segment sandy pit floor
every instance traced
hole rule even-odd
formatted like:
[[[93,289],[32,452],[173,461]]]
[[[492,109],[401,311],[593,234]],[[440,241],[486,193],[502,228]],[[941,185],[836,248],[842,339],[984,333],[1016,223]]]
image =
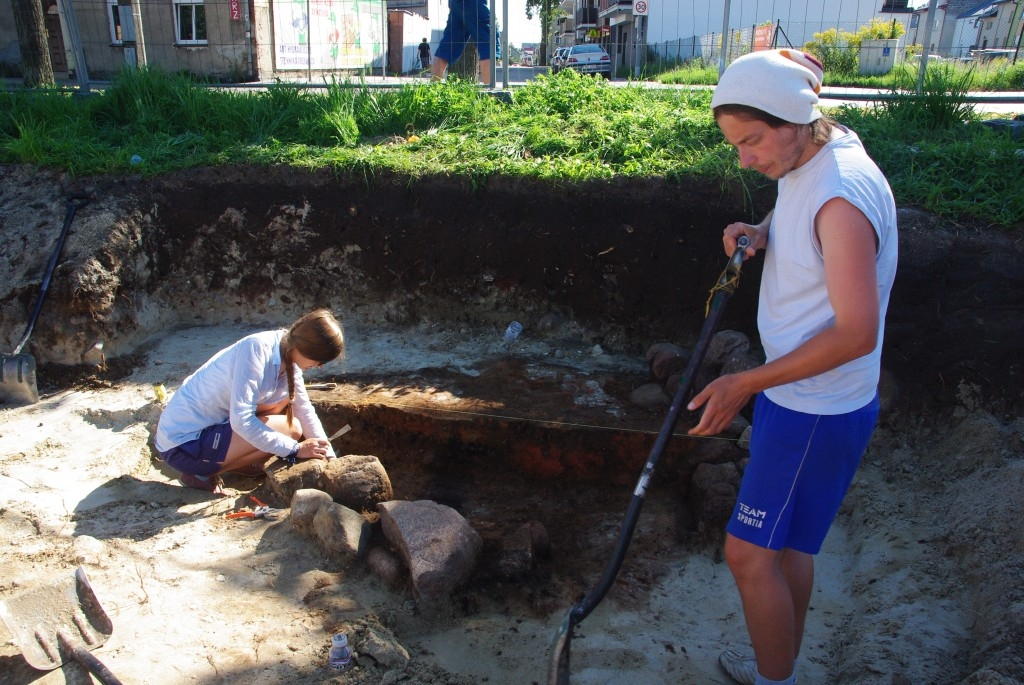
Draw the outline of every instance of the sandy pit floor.
[[[179,486],[172,472],[150,457],[148,426],[158,411],[152,384],[163,381],[170,393],[193,367],[250,329],[225,327],[179,329],[144,349],[130,375],[113,384],[79,384],[27,407],[0,409],[1,600],[84,567],[113,625],[112,635],[95,653],[124,683],[489,683],[497,685],[546,682],[551,639],[576,597],[564,588],[593,586],[602,566],[562,559],[557,544],[548,571],[521,583],[471,582],[444,611],[423,615],[408,587],[389,585],[358,562],[340,563],[293,529],[288,521],[227,521],[223,514],[245,505],[258,480],[229,477],[230,497],[216,498]],[[1012,569],[1021,557],[1022,421],[1002,421],[975,407],[966,388],[963,406],[940,427],[906,415],[885,417],[821,555],[800,669],[803,683],[962,682],[997,651],[993,642],[1014,636],[1012,622],[978,615],[1020,595],[1020,588],[981,586],[989,571]],[[679,503],[668,488],[653,488],[616,587],[579,628],[572,645],[573,683],[729,683],[715,663],[720,649],[745,643],[742,615],[728,570],[714,548],[688,543],[676,524]],[[356,323],[348,323],[349,358],[320,370],[321,377],[340,380],[367,372],[396,373],[444,363],[436,355],[466,363],[501,352],[497,335],[463,331],[440,353],[437,333],[414,332],[371,343]],[[630,485],[572,485],[577,497],[600,499],[599,513],[587,520],[551,510],[563,518],[541,522],[598,549],[594,557],[607,559],[629,500]],[[366,625],[381,629],[407,650],[412,659],[403,670],[388,669],[365,657],[348,673],[337,675],[325,665],[331,634],[338,629],[357,636]],[[13,643],[5,636],[0,654],[0,683],[87,683],[77,664],[44,674],[27,666]],[[634,374],[641,362],[566,349],[580,373],[592,373],[594,365]],[[510,353],[543,365],[552,359],[548,345],[527,343]],[[542,499],[564,497],[554,488],[526,486],[519,494],[543,513]],[[500,523],[501,513],[471,507],[466,518]],[[1019,671],[1003,670],[1009,679],[971,682],[1019,682]],[[396,499],[420,498],[396,485]]]
[[[546,682],[551,643],[568,610],[596,585],[609,559],[663,410],[641,411],[628,398],[649,377],[643,351],[658,341],[687,342],[702,322],[707,290],[722,269],[720,229],[746,209],[742,189],[651,179],[622,179],[580,188],[491,178],[483,189],[456,177],[344,179],[326,171],[248,167],[188,170],[163,176],[73,179],[56,172],[6,164],[0,177],[0,336],[11,350],[23,330],[71,192],[89,191],[96,199],[77,217],[29,350],[38,359],[42,401],[27,407],[0,406],[0,598],[5,604],[84,568],[114,628],[96,654],[125,685],[387,683],[520,685]],[[900,209],[900,269],[889,310],[884,355],[886,410],[818,561],[814,592],[799,667],[800,683],[840,685],[1008,685],[1024,682],[1024,450],[1022,244],[1013,234],[952,224],[914,209]],[[312,393],[328,431],[352,424],[338,451],[379,456],[399,499],[429,499],[455,508],[484,539],[474,575],[441,608],[421,608],[404,575],[389,581],[363,561],[338,559],[288,522],[225,519],[266,492],[260,480],[229,476],[227,498],[184,488],[150,452],[150,428],[160,413],[153,383],[172,391],[209,356],[240,337],[327,303],[344,319],[349,354],[312,377],[338,387]],[[579,627],[571,646],[573,684],[729,683],[716,664],[720,650],[747,642],[740,604],[714,530],[695,526],[685,454],[713,443],[678,436],[654,478],[624,563],[608,595]],[[494,571],[498,548],[521,524],[536,521],[548,531],[552,553],[515,580]],[[91,683],[75,663],[49,672],[33,670],[0,624],[0,685]],[[753,260],[722,324],[749,334],[755,320],[758,263]],[[346,631],[357,652],[356,668],[339,675],[326,665],[330,637]],[[524,470],[545,449],[577,472]],[[527,326],[517,346],[503,348],[500,334],[513,317]],[[408,653],[408,662],[372,658],[381,645]]]

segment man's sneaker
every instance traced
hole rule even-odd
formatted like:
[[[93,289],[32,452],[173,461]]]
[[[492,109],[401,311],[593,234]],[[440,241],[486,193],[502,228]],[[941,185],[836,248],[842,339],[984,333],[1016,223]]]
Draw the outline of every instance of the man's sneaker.
[[[741,685],[755,685],[758,674],[756,662],[754,657],[731,650],[724,650],[719,657],[719,662],[724,671],[735,681]]]
[[[182,472],[178,480],[185,486],[201,490],[218,494],[223,494],[222,482],[220,477],[216,475],[206,477],[189,474]]]

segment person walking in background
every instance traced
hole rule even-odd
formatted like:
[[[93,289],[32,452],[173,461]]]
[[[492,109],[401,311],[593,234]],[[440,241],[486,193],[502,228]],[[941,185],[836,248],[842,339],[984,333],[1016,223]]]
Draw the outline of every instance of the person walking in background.
[[[431,51],[430,46],[426,38],[424,37],[418,47],[418,51],[421,69],[426,70],[431,68]]]
[[[343,356],[346,347],[340,324],[330,312],[320,308],[301,317],[286,330],[272,330],[252,334],[221,350],[184,380],[161,414],[155,437],[155,446],[163,462],[181,472],[180,481],[186,486],[216,493],[222,493],[221,473],[232,472],[254,475],[272,455],[293,462],[298,459],[330,459],[336,456],[305,389],[302,373]]]
[[[474,40],[478,52],[480,73],[482,82],[489,83],[491,79],[490,71],[492,48],[490,41],[491,29],[491,18],[486,0],[448,0],[449,12],[448,20],[439,45],[434,54],[431,66],[432,80],[442,80],[449,65],[461,57],[469,40]]]
[[[755,396],[750,455],[726,537],[725,556],[739,591],[754,656],[726,649],[719,664],[736,682],[751,685],[793,683],[813,584],[814,562],[874,429],[879,410],[877,389],[885,315],[897,266],[896,206],[888,183],[854,132],[822,116],[816,108],[823,75],[822,65],[813,56],[796,50],[771,50],[744,55],[728,66],[713,94],[712,110],[725,139],[738,150],[740,164],[778,181],[776,206],[760,224],[732,223],[723,230],[725,253],[734,252],[740,235],[751,238],[745,256],[766,252],[756,320],[767,363],[749,370],[720,377],[694,396],[687,408],[704,410],[691,435],[711,435],[721,432],[744,406]]]

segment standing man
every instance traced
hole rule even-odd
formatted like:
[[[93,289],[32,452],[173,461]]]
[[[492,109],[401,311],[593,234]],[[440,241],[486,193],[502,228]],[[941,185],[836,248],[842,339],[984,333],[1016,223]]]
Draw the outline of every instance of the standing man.
[[[490,65],[492,50],[490,39],[491,31],[491,18],[486,0],[448,0],[449,12],[448,20],[439,45],[431,65],[432,80],[442,80],[449,64],[457,61],[464,51],[468,41],[472,39],[476,44],[482,83],[489,83],[491,78]]]
[[[753,52],[734,61],[723,74],[711,100],[715,119],[728,142],[738,150],[740,164],[779,181],[775,207],[760,224],[732,223],[724,229],[725,252],[731,255],[741,234],[751,238],[747,256],[766,251],[756,320],[767,360],[763,366],[718,378],[695,396],[687,408],[704,410],[691,435],[711,435],[721,432],[752,397],[756,396],[748,467],[744,473],[736,507],[726,530],[725,557],[737,584],[754,657],[726,649],[719,664],[736,682],[748,685],[793,684],[813,582],[814,562],[871,436],[879,410],[877,389],[885,315],[897,265],[896,212],[892,190],[854,132],[828,119],[816,109],[824,70],[815,57],[793,49]]]
[[[425,36],[418,47],[418,52],[422,70],[430,69],[431,65],[431,53],[430,46]]]

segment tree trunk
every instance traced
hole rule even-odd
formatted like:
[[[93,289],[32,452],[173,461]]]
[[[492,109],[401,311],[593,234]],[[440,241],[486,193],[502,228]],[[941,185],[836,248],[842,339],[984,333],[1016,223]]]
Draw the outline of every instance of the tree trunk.
[[[23,81],[26,87],[51,86],[55,83],[52,65],[48,48],[47,34],[40,0],[12,0],[13,9],[21,56]]]
[[[477,80],[479,63],[478,53],[476,45],[473,40],[468,40],[466,48],[460,58],[448,67],[448,73],[463,79],[473,80]]]
[[[542,0],[541,20],[542,34],[542,40],[538,48],[540,60],[539,64],[550,66],[550,61],[548,53],[548,47],[551,31],[553,8],[552,0]]]

